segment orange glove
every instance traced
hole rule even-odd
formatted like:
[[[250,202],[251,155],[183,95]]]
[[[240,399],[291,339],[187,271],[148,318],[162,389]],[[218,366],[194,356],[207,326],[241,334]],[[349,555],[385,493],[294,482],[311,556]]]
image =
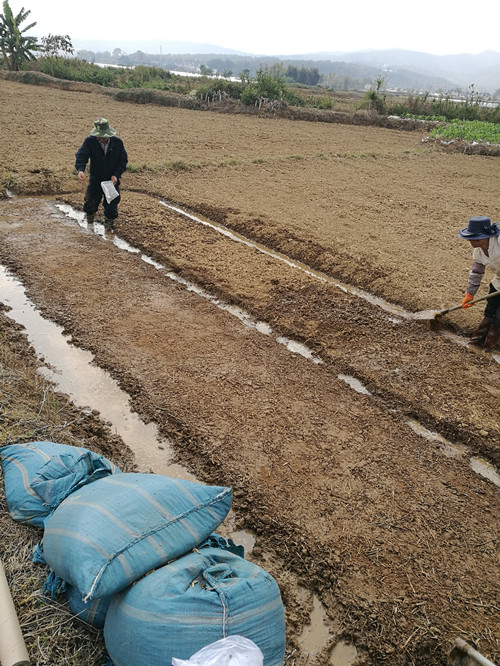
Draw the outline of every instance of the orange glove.
[[[462,308],[468,308],[473,306],[475,304],[471,304],[470,301],[474,300],[474,296],[473,296],[468,293],[466,293],[463,299],[462,304]]]

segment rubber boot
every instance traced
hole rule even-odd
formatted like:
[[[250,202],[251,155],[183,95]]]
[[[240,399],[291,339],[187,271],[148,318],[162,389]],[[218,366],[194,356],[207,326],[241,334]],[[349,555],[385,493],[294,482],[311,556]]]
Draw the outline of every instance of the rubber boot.
[[[86,213],[86,219],[88,226],[88,227],[92,227],[92,226],[94,222],[95,214]]]
[[[112,231],[114,227],[114,220],[106,217],[105,216],[104,225],[105,230]]]
[[[488,352],[492,351],[500,340],[500,327],[498,327],[491,325],[483,345],[483,351]]]
[[[481,347],[485,341],[493,319],[485,316],[476,329],[472,334],[469,340],[468,344],[476,346]]]

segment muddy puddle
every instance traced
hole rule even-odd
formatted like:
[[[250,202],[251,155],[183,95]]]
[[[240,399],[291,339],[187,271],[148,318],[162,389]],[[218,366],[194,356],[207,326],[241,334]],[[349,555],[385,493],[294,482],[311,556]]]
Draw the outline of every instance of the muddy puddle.
[[[354,390],[358,393],[366,395],[371,395],[370,391],[357,379],[349,375],[340,374],[336,377],[343,381],[347,384]]]
[[[0,289],[1,299],[11,310],[5,314],[24,327],[29,341],[44,364],[39,370],[40,374],[57,385],[58,390],[68,395],[79,408],[99,411],[103,419],[110,423],[113,433],[119,435],[134,452],[142,471],[148,471],[155,464],[155,471],[188,479],[188,472],[170,464],[169,443],[159,437],[157,427],[153,424],[145,424],[130,408],[127,394],[123,392],[109,375],[93,363],[93,355],[88,351],[71,345],[71,336],[65,336],[61,327],[43,318],[26,296],[22,285],[10,275],[4,267],[0,267]],[[162,454],[161,460],[150,453],[161,448]]]
[[[338,632],[338,628],[333,625],[329,619],[321,602],[315,596],[312,603],[313,606],[311,614],[310,622],[304,629],[299,639],[303,651],[312,658],[318,657],[319,650],[319,646],[332,644],[332,630]],[[330,653],[328,664],[332,666],[354,666],[358,655],[358,651],[355,645],[342,640],[335,643]]]

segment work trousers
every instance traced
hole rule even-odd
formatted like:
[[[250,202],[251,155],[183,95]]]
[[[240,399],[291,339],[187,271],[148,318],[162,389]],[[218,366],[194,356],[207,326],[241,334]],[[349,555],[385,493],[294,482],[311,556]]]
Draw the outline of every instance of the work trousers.
[[[118,207],[121,197],[119,196],[113,200],[108,204],[101,186],[100,182],[90,182],[86,190],[84,198],[83,211],[88,214],[95,214],[99,207],[101,200],[103,201],[104,213],[106,218],[113,220],[118,217]],[[116,190],[119,192],[119,184],[115,185]]]
[[[492,321],[492,326],[499,328],[500,326],[500,295],[487,299],[487,304],[484,312],[484,316],[490,318]],[[489,289],[489,293],[492,293],[498,291],[490,282]]]

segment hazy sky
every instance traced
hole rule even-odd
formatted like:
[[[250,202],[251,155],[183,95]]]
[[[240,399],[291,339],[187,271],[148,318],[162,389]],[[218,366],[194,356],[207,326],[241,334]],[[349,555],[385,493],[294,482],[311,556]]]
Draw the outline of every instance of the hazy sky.
[[[306,0],[300,2],[273,0],[211,0],[173,0],[169,2],[158,0],[118,0],[114,2],[91,0],[72,2],[65,0],[8,0],[15,15],[23,8],[32,10],[28,21],[37,21],[37,26],[28,33],[39,36],[51,34],[69,34],[73,42],[86,39],[108,40],[114,49],[131,40],[155,40],[159,46],[156,52],[167,52],[165,44],[169,41],[188,41],[212,44],[259,55],[297,54],[324,51],[351,51],[369,49],[401,48],[435,54],[479,53],[486,50],[500,51],[500,0],[485,0],[479,3],[452,3],[435,0],[421,0],[414,3],[389,0],[378,2],[371,0]]]

